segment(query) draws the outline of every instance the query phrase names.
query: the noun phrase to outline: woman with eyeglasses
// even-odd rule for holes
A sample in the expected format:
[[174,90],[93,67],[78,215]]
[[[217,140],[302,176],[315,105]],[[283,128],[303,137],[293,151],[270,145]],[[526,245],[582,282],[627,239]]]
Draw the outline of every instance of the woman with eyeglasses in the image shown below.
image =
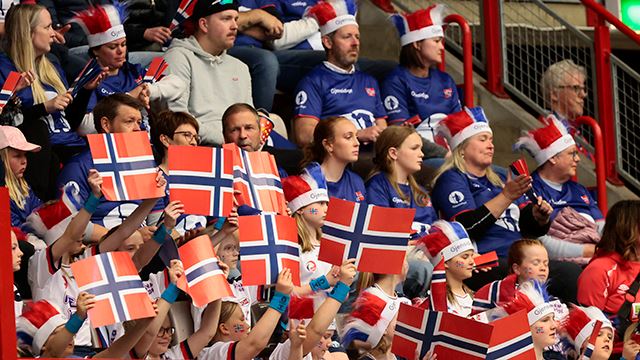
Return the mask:
[[527,150],[534,158],[539,167],[531,174],[533,190],[536,194],[549,202],[553,209],[551,217],[551,228],[547,235],[541,239],[548,250],[551,258],[591,258],[595,250],[595,244],[600,240],[600,236],[604,223],[604,219],[596,201],[585,187],[572,179],[576,176],[577,166],[580,161],[579,153],[573,138],[558,119],[551,115],[545,119],[546,126],[529,132],[516,143],[515,148]]

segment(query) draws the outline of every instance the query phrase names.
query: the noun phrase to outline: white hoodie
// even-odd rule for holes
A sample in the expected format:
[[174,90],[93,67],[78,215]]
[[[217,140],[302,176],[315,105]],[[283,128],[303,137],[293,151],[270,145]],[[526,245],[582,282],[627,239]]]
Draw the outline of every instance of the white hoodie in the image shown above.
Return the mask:
[[248,67],[242,62],[224,52],[218,56],[211,55],[203,50],[195,38],[194,36],[184,39],[174,39],[169,49],[164,57],[169,65],[169,72],[183,80],[187,86],[183,95],[168,102],[169,108],[173,111],[185,111],[193,115],[198,121],[200,125],[200,135],[204,144],[211,144],[220,145],[224,143],[222,131],[222,116],[225,110],[232,104],[241,102],[253,105],[251,93],[251,80]]

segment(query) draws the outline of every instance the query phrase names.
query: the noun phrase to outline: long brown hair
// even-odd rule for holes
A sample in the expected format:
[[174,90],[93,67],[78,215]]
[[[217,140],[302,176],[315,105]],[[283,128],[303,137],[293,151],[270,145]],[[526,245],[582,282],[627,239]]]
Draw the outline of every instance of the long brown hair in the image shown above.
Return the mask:
[[307,225],[307,221],[305,220],[304,216],[296,211],[293,213],[293,217],[296,221],[298,234],[298,242],[301,247],[302,254],[314,249],[312,242],[313,237],[320,239],[322,235],[321,229],[316,229],[315,233],[311,233]]
[[624,200],[616,203],[608,212],[601,240],[597,245],[597,249],[610,252],[615,252],[628,261],[638,261],[640,257],[636,250],[640,234],[640,200]]
[[304,148],[304,155],[300,167],[303,168],[312,162],[317,162],[321,165],[327,157],[328,153],[324,145],[324,141],[332,142],[335,138],[335,126],[342,121],[351,121],[343,117],[337,116],[332,116],[319,121],[314,130],[313,141]]
[[[396,181],[395,177],[394,162],[389,156],[389,150],[392,148],[399,148],[406,139],[411,135],[417,133],[414,128],[405,126],[389,126],[382,132],[375,142],[374,151],[374,167],[369,177],[381,172],[385,175],[398,195],[405,201],[409,200],[408,195],[403,193]],[[417,204],[427,204],[428,194],[418,185],[413,175],[408,175],[408,182],[413,194],[413,198]]]

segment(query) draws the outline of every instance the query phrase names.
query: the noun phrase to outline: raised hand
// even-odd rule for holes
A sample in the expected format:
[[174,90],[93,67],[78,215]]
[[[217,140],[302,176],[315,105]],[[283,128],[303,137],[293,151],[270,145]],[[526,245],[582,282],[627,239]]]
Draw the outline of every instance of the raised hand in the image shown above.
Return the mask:
[[276,287],[276,291],[277,291],[283,294],[290,295],[293,290],[294,286],[292,280],[291,270],[285,267],[279,274],[277,281]]
[[99,199],[102,197],[102,192],[101,188],[103,183],[103,180],[98,171],[94,169],[90,169],[89,172],[87,180],[94,196]]
[[170,282],[176,285],[177,285],[178,280],[183,276],[184,276],[184,270],[182,262],[179,260],[175,259],[170,261],[170,266],[168,270]]
[[165,207],[164,211],[165,215],[164,220],[164,224],[168,231],[169,231],[175,227],[178,219],[180,215],[184,213],[184,206],[179,199],[171,202]]
[[78,294],[76,301],[77,306],[76,311],[79,317],[84,320],[87,316],[88,311],[95,306],[95,295],[90,294],[86,292],[82,292]]

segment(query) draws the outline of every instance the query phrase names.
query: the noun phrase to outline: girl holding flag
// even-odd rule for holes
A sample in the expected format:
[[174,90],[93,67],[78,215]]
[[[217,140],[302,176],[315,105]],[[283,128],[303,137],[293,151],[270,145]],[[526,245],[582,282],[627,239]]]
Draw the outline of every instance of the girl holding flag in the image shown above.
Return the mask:
[[[576,358],[588,357],[592,360],[604,360],[609,359],[613,350],[613,338],[615,329],[612,324],[598,308],[594,307],[586,307],[574,306],[569,312],[568,316],[564,320],[562,324],[562,330],[568,340],[575,349]],[[587,350],[593,332],[597,321],[602,323],[591,349]],[[591,351],[591,355],[588,355],[587,351]]]

